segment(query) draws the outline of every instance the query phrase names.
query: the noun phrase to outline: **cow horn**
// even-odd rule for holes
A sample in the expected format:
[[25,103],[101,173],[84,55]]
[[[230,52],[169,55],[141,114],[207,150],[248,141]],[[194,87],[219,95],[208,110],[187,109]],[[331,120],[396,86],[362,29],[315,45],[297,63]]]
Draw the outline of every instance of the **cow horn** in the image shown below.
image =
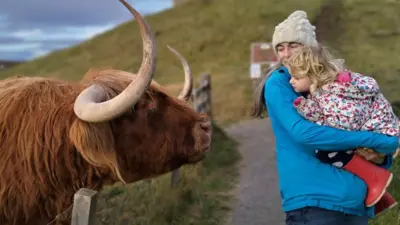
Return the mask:
[[106,95],[103,89],[96,85],[91,85],[80,93],[75,102],[74,111],[78,118],[88,122],[101,122],[110,120],[124,113],[136,103],[148,87],[152,80],[156,65],[156,45],[154,37],[149,26],[139,13],[123,0],[119,1],[130,11],[137,21],[139,26],[140,32],[143,42],[143,56],[142,63],[138,72],[135,80],[132,81],[126,89],[114,98],[104,102]]
[[181,92],[178,96],[178,99],[182,99],[183,100],[188,101],[191,96],[192,91],[193,87],[193,78],[191,70],[187,62],[183,56],[176,50],[168,45],[167,46],[180,60],[183,66],[184,70],[185,77],[185,81],[184,86]]

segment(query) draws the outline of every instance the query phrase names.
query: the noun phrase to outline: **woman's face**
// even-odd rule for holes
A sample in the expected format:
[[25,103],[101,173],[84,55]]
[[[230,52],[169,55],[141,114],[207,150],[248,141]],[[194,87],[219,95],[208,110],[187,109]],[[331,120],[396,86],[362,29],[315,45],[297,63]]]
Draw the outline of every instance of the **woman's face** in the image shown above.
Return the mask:
[[303,46],[302,44],[295,42],[284,42],[277,45],[277,54],[279,59],[281,60],[290,56],[294,50],[295,50]]

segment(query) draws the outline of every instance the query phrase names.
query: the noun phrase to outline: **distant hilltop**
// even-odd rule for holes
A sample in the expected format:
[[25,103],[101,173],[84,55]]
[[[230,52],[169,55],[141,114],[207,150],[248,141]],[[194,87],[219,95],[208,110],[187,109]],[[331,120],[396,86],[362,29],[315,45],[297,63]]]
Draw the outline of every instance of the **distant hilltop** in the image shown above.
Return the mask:
[[[173,0],[173,4],[174,6],[190,1],[195,1],[193,0]],[[198,0],[196,1],[200,1],[205,4],[210,4],[212,0]]]
[[188,1],[190,0],[173,0],[173,2],[174,6]]
[[10,68],[16,65],[23,63],[23,61],[16,61],[4,60],[0,60],[0,71],[2,70],[6,70],[4,69]]

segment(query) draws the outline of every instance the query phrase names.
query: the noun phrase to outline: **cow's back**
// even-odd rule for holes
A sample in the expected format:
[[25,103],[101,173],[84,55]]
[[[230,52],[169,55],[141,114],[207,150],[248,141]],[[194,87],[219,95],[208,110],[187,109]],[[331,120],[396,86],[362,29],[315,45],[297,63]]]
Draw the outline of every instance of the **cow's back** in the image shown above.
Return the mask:
[[69,172],[66,166],[71,164],[73,160],[69,155],[68,151],[73,151],[73,147],[68,145],[68,131],[70,124],[74,117],[72,108],[74,99],[79,93],[79,87],[67,82],[44,78],[17,77],[4,80],[0,82],[0,136],[1,140],[0,151],[0,219],[3,224],[14,224],[19,223],[18,219],[37,217],[50,216],[53,210],[49,207],[64,208],[64,205],[49,205],[48,203],[58,195],[63,195],[62,190],[55,191],[60,182],[69,179]]

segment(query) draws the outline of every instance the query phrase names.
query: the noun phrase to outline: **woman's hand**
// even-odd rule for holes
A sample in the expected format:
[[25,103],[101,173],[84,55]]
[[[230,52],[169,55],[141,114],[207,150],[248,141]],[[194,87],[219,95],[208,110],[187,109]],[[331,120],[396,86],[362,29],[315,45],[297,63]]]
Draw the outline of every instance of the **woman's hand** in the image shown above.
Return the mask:
[[375,152],[374,150],[366,148],[358,148],[355,153],[363,157],[367,160],[374,163],[375,164],[380,164],[384,163],[385,159],[386,156],[384,154]]

